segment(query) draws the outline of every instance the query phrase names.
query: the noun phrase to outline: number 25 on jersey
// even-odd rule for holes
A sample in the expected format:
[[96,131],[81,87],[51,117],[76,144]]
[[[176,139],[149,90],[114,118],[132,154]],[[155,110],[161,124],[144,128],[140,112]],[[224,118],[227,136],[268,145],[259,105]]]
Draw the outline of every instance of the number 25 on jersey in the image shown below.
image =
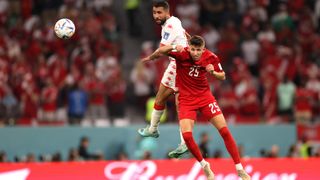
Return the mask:
[[196,77],[198,77],[199,73],[199,72],[198,68],[200,68],[196,66],[192,66],[191,68],[190,66],[189,76]]
[[216,102],[211,103],[209,105],[210,110],[211,108],[211,113],[214,114],[215,114],[215,113],[220,111],[220,109]]

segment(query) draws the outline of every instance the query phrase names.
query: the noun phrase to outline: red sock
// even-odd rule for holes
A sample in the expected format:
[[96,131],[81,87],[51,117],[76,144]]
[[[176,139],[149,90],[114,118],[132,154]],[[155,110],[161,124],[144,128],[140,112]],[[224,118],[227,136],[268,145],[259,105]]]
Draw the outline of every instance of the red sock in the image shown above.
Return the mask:
[[203,160],[203,157],[198,147],[193,138],[192,132],[185,132],[181,135],[183,135],[183,139],[184,139],[187,146],[189,150],[199,162]]
[[240,156],[238,152],[238,150],[235,141],[232,136],[230,132],[227,127],[224,127],[220,129],[219,132],[223,139],[226,147],[234,162],[236,164],[240,163]]
[[165,108],[165,106],[161,105],[157,105],[155,102],[154,107],[154,109],[159,110],[164,110]]

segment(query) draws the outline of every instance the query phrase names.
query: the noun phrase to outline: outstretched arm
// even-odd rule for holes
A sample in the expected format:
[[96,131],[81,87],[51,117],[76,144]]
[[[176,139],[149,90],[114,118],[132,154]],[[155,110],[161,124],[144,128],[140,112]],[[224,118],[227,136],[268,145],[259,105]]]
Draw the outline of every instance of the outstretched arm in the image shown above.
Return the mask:
[[185,31],[185,34],[188,41],[191,39],[191,35],[189,33]]
[[207,72],[208,72],[216,78],[220,80],[225,80],[226,78],[225,73],[224,71],[220,72],[214,71],[214,68],[212,64],[210,64],[206,66],[206,68]]
[[183,47],[182,46],[170,45],[165,45],[160,47],[149,56],[144,58],[140,61],[145,62],[152,60],[154,60],[162,56],[163,55],[168,55],[169,52],[173,50],[175,50],[179,52],[182,51]]

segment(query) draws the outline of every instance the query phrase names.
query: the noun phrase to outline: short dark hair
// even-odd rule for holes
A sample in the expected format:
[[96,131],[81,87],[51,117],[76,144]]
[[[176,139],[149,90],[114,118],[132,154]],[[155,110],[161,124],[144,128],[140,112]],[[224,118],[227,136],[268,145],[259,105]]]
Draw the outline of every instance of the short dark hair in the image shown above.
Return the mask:
[[80,141],[82,142],[89,141],[89,138],[86,136],[82,136]]
[[189,44],[195,46],[199,47],[197,46],[203,46],[205,43],[204,39],[200,36],[199,35],[195,35],[191,37],[189,41]]
[[162,7],[166,10],[167,10],[171,7],[169,7],[169,3],[167,1],[163,0],[154,0],[153,3],[153,7]]

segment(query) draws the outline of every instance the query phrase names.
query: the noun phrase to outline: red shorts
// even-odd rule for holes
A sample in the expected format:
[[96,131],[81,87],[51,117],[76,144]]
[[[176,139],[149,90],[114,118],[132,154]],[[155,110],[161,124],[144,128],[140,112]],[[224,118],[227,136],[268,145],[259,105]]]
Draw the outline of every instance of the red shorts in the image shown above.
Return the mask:
[[205,119],[209,120],[214,117],[218,115],[222,114],[222,112],[216,101],[214,97],[210,94],[211,95],[204,96],[200,96],[192,98],[193,99],[179,97],[179,101],[178,112],[179,120],[185,119],[189,119],[196,120],[197,115],[197,111],[199,111],[205,118]]

